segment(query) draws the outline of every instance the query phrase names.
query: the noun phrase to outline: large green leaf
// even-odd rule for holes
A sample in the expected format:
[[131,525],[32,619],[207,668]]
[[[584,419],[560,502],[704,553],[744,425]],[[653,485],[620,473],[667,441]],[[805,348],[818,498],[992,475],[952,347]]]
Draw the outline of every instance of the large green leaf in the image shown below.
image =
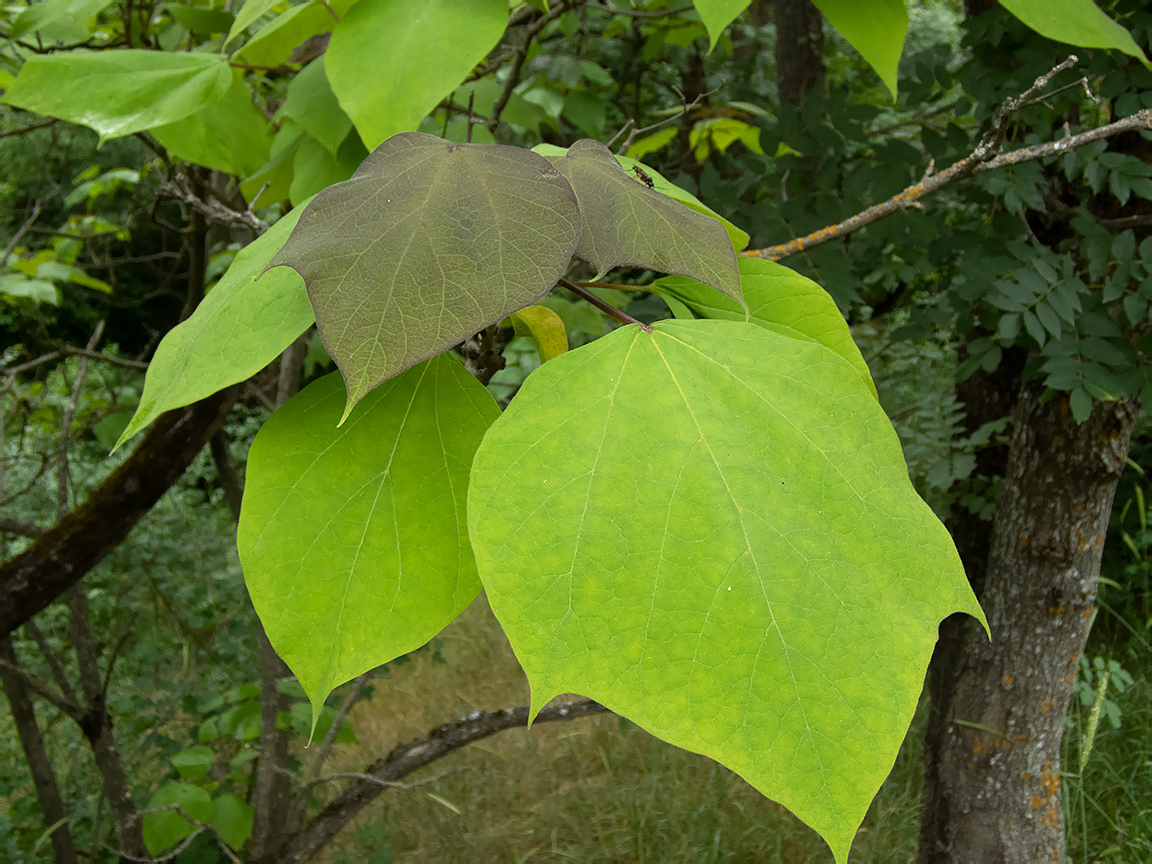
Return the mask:
[[343,374],[348,388],[348,410],[377,384],[542,297],[556,282],[570,260],[579,232],[579,210],[570,186],[543,157],[515,147],[452,144],[425,133],[408,132],[392,137],[369,156],[352,178],[319,193],[270,267],[288,265],[303,275],[325,346]]
[[877,72],[894,97],[897,91],[898,66],[908,28],[908,17],[904,0],[871,0],[864,2],[857,0],[811,0],[828,20]]
[[251,834],[254,823],[254,808],[241,798],[233,794],[224,794],[212,800],[211,826],[221,839],[235,850],[241,848]]
[[889,771],[914,712],[940,620],[957,610],[983,618],[947,532],[913,490],[895,432],[871,392],[845,359],[825,347],[738,321],[659,321],[650,334],[633,325],[553,359],[534,372],[484,439],[473,464],[468,502],[470,537],[487,597],[531,683],[533,713],[559,693],[577,692],[601,702],[664,740],[720,761],[821,833],[841,863],[875,793]]
[[601,276],[617,265],[634,265],[695,278],[742,302],[736,256],[726,232],[717,221],[678,203],[628,175],[605,145],[590,139],[579,140],[561,154],[548,152],[544,154],[570,182],[580,203],[582,227],[576,254],[593,264]]
[[253,103],[251,92],[244,83],[240,71],[236,70],[233,84],[224,97],[196,114],[171,124],[151,129],[150,133],[172,154],[184,160],[226,173],[245,176],[257,171],[268,159],[271,136],[267,119]]
[[324,59],[322,55],[298,73],[289,86],[284,107],[284,114],[294,120],[329,151],[332,156],[336,157],[352,126],[351,120],[340,107],[325,76]]
[[139,406],[116,446],[123,443],[166,411],[193,403],[233,384],[245,380],[273,360],[313,323],[314,316],[299,276],[288,269],[262,275],[272,257],[279,250],[304,210],[297,207],[251,244],[241,250],[222,279],[210,291],[191,316],[163,337],[149,366]]
[[780,264],[756,258],[739,258],[739,267],[744,298],[748,306],[747,314],[738,304],[704,284],[684,277],[665,277],[651,286],[672,305],[672,301],[678,301],[689,309],[694,317],[752,322],[788,336],[819,342],[839,354],[854,367],[873,395],[877,393],[870,372],[835,301],[815,282]]
[[30,57],[2,98],[5,102],[34,112],[87,126],[98,132],[102,140],[123,136],[171,123],[198,112],[224,96],[232,84],[233,72],[223,56],[203,53],[169,53],[145,50],[85,51],[77,50],[64,53]]
[[1078,46],[1118,50],[1149,63],[1148,58],[1127,30],[1103,13],[1092,0],[1000,0],[1001,4],[1012,14],[1033,30],[1052,40]]
[[455,0],[359,0],[335,27],[326,53],[328,79],[341,105],[354,122],[369,150],[400,131],[415,130],[421,121],[487,54],[498,42],[507,24],[508,0],[470,0],[464,4]]
[[38,33],[45,42],[53,41],[58,38],[65,38],[73,33],[82,34],[88,32],[88,21],[110,4],[113,0],[44,0],[26,7],[12,22],[10,37],[18,38],[32,32]]
[[482,436],[500,412],[489,393],[454,358],[442,354],[389,381],[362,400],[342,427],[337,428],[346,395],[339,375],[324,376],[288,402],[264,424],[251,446],[237,543],[249,593],[271,643],[295,674],[312,701],[314,719],[333,687],[426,643],[473,600],[480,588],[468,542],[464,508],[470,463]]
[[750,0],[694,0],[694,5],[709,34],[709,52],[713,49],[726,27],[750,5]]

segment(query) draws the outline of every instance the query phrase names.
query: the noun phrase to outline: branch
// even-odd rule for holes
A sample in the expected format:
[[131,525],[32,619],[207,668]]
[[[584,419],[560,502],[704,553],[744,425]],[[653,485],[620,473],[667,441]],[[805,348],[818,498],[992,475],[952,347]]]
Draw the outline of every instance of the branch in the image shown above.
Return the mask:
[[35,524],[26,522],[13,518],[0,515],[0,533],[11,533],[33,539],[38,538],[45,533],[47,529]]
[[835,225],[824,227],[810,234],[780,245],[741,252],[741,256],[762,258],[775,261],[848,235],[895,212],[917,204],[920,199],[955,181],[1002,168],[1071,151],[1090,143],[1128,131],[1152,128],[1152,109],[1144,109],[1136,114],[1113,123],[1061,139],[1000,154],[977,147],[976,151],[938,174],[927,173],[921,180],[889,199],[871,207]]
[[527,27],[522,44],[516,51],[512,67],[502,90],[494,104],[485,125],[489,132],[494,134],[499,124],[500,118],[515,88],[520,82],[520,74],[533,41],[542,29],[569,9],[572,4],[567,0],[563,0]]
[[232,387],[191,406],[167,412],[158,419],[130,457],[97,488],[83,504],[42,535],[29,549],[0,566],[0,636],[5,635],[31,618],[77,582],[119,544],[146,513],[177,480],[225,418],[235,396]]
[[[270,859],[278,864],[302,864],[324,847],[356,815],[391,785],[412,773],[470,744],[508,729],[527,726],[529,715],[528,705],[498,711],[476,712],[453,723],[443,725],[421,738],[399,745],[363,772],[371,778],[360,778],[345,789]],[[534,720],[534,724],[572,720],[609,712],[607,708],[590,699],[544,707]]]
[[602,300],[579,284],[571,282],[565,279],[559,279],[558,284],[569,290],[618,321],[624,324],[637,324],[647,332],[652,332],[652,327],[634,318],[623,311]]
[[19,679],[22,685],[54,706],[67,716],[78,722],[84,717],[86,711],[83,707],[72,702],[54,691],[44,682],[28,673],[21,667],[10,660],[0,657],[0,669]]
[[41,202],[38,200],[34,202],[32,212],[21,226],[12,237],[0,255],[0,268],[7,266],[7,260],[24,234],[28,231],[35,222],[41,211]]
[[181,173],[177,173],[173,178],[161,180],[159,188],[161,192],[177,200],[183,201],[212,222],[229,226],[245,228],[259,234],[266,232],[270,226],[250,210],[239,212],[228,207],[217,201],[204,199],[195,194],[190,187],[187,177]]
[[26,134],[39,129],[46,128],[55,124],[57,120],[53,118],[42,122],[33,124],[29,126],[6,131],[0,133],[0,139],[5,138],[19,136]]

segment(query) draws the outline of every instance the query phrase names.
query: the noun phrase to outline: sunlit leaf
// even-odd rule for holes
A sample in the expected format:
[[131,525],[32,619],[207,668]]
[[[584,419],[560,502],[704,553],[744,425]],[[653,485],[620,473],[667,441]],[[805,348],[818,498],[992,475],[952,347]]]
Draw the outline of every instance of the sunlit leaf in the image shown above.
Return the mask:
[[349,179],[368,155],[357,133],[352,130],[343,142],[335,156],[323,145],[306,132],[295,147],[296,152],[293,163],[292,176],[289,186],[289,197],[294,205],[311,197],[320,191],[332,185]]
[[568,264],[578,236],[579,212],[570,186],[548,161],[528,151],[506,146],[454,144],[415,131],[394,136],[371,155],[350,180],[325,189],[315,199],[270,267],[289,265],[304,277],[326,348],[343,373],[348,389],[348,410],[377,384],[542,297],[553,285]]
[[1148,58],[1127,30],[1107,16],[1092,0],[1001,0],[1001,4],[1012,14],[1036,32],[1052,40],[1077,46],[1117,50],[1148,63]]
[[713,49],[726,27],[750,5],[750,0],[693,0],[695,7],[709,34],[709,52]]
[[941,619],[958,610],[982,617],[949,535],[911,486],[897,436],[872,393],[844,358],[819,344],[732,321],[664,321],[650,333],[630,325],[535,370],[484,439],[473,464],[468,501],[470,536],[487,597],[529,679],[533,713],[558,694],[573,692],[593,698],[662,739],[725,764],[818,831],[843,863],[857,828],[890,769],[915,710]]
[[864,2],[857,0],[811,0],[843,37],[857,50],[879,75],[894,98],[897,91],[898,66],[908,28],[908,16],[904,0],[871,0]]
[[452,0],[359,0],[334,28],[326,56],[328,79],[341,105],[353,121],[369,150],[400,131],[415,130],[420,122],[497,44],[506,27],[508,12],[507,0],[471,0],[465,4]]
[[[23,9],[12,22],[10,36],[16,39],[30,33],[39,33],[45,42],[49,42],[58,37],[65,37],[74,31],[88,31],[88,21],[109,5],[113,0],[42,0]],[[53,31],[60,28],[59,34]]]
[[339,375],[324,376],[288,402],[264,424],[251,446],[237,543],[249,593],[273,646],[295,674],[312,702],[314,719],[333,687],[423,645],[463,610],[480,589],[467,537],[464,508],[470,461],[482,437],[499,412],[490,394],[455,359],[443,354],[390,380],[361,400],[344,425],[338,428],[346,395]]
[[731,243],[719,222],[682,205],[630,176],[604,144],[585,138],[561,152],[543,151],[545,156],[568,178],[580,203],[582,230],[576,254],[593,264],[601,276],[617,265],[634,265],[696,278],[740,301],[739,276]]
[[236,53],[235,58],[251,65],[274,67],[286,62],[297,47],[311,37],[332,30],[336,21],[322,2],[311,2],[291,7],[264,26],[245,44]]
[[73,50],[66,53],[30,56],[2,99],[9,104],[90,127],[99,133],[102,140],[126,135],[171,123],[193,114],[222,98],[232,84],[233,74],[224,57],[212,54],[124,49],[112,51]]
[[738,260],[744,297],[748,307],[748,318],[738,304],[704,284],[682,277],[667,277],[654,283],[653,288],[667,301],[675,301],[690,309],[692,317],[753,322],[783,335],[819,342],[841,356],[856,369],[861,379],[875,396],[876,390],[871,374],[836,303],[826,291],[813,281],[782,265],[761,259],[743,257]]

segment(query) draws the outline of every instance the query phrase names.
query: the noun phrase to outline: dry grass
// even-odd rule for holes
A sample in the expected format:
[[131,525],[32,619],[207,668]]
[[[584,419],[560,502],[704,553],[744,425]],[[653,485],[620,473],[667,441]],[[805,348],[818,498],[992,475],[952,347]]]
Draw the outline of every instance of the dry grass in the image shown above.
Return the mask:
[[[426,786],[388,792],[366,810],[329,850],[329,864],[408,862],[714,862],[776,862],[800,864],[832,862],[824,842],[781,807],[767,800],[734,774],[706,758],[671,747],[616,716],[607,716],[505,732],[433,765],[413,780],[454,772]],[[360,743],[341,749],[331,770],[358,770],[398,742],[419,736],[438,724],[470,712],[527,703],[528,684],[483,597],[438,637],[438,652],[423,652],[379,682],[373,698],[356,707],[351,718]],[[918,753],[904,753],[873,807],[854,845],[852,862],[907,862],[914,858],[920,778]]]

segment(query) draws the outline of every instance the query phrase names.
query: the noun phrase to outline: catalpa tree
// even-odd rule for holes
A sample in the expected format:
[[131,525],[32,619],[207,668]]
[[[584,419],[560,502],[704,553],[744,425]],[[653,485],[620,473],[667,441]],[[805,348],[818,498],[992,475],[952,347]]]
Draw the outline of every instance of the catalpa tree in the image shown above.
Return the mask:
[[[530,150],[412,131],[500,40],[509,12],[504,0],[449,10],[436,3],[306,4],[266,26],[283,29],[309,14],[335,16],[324,59],[298,74],[284,109],[298,128],[262,164],[247,164],[248,138],[190,134],[189,116],[215,112],[202,129],[242,129],[253,108],[240,71],[258,67],[263,35],[234,45],[274,4],[249,0],[232,20],[218,53],[68,52],[27,60],[4,97],[13,105],[90,125],[107,138],[148,130],[175,155],[242,173],[249,204],[287,197],[299,204],[242,251],[192,316],[164,338],[151,364],[139,409],[120,440],[125,442],[164,413],[227,388],[263,368],[314,323],[340,371],[309,384],[267,420],[250,452],[237,544],[252,600],[269,639],[319,710],[334,687],[428,642],[483,590],[533,687],[529,721],[555,696],[577,692],[667,741],[725,764],[820,832],[840,863],[909,726],[942,618],[959,611],[985,621],[948,533],[916,492],[868,370],[835,303],[819,285],[773,262],[741,255],[749,236],[660,175],[594,140]],[[893,89],[907,18],[902,3],[862,4],[825,0],[816,4]],[[505,321],[535,341],[542,363],[502,411],[489,392],[476,344]],[[1032,27],[1067,41],[1139,52],[1128,35],[1083,0],[1054,22],[1038,0],[1015,0],[1004,5]],[[603,276],[622,264],[658,274],[645,288],[665,299],[675,319],[642,324],[605,299]],[[620,326],[570,351],[564,324],[541,300],[558,286],[604,310]],[[113,89],[144,69],[165,82],[163,99],[123,98],[95,117],[84,88]],[[749,3],[696,0],[713,44]],[[385,75],[368,62],[395,31],[407,34]],[[533,35],[569,5],[541,2]],[[492,98],[495,118],[515,94],[508,87]],[[426,65],[428,51],[448,44],[443,63]]]

